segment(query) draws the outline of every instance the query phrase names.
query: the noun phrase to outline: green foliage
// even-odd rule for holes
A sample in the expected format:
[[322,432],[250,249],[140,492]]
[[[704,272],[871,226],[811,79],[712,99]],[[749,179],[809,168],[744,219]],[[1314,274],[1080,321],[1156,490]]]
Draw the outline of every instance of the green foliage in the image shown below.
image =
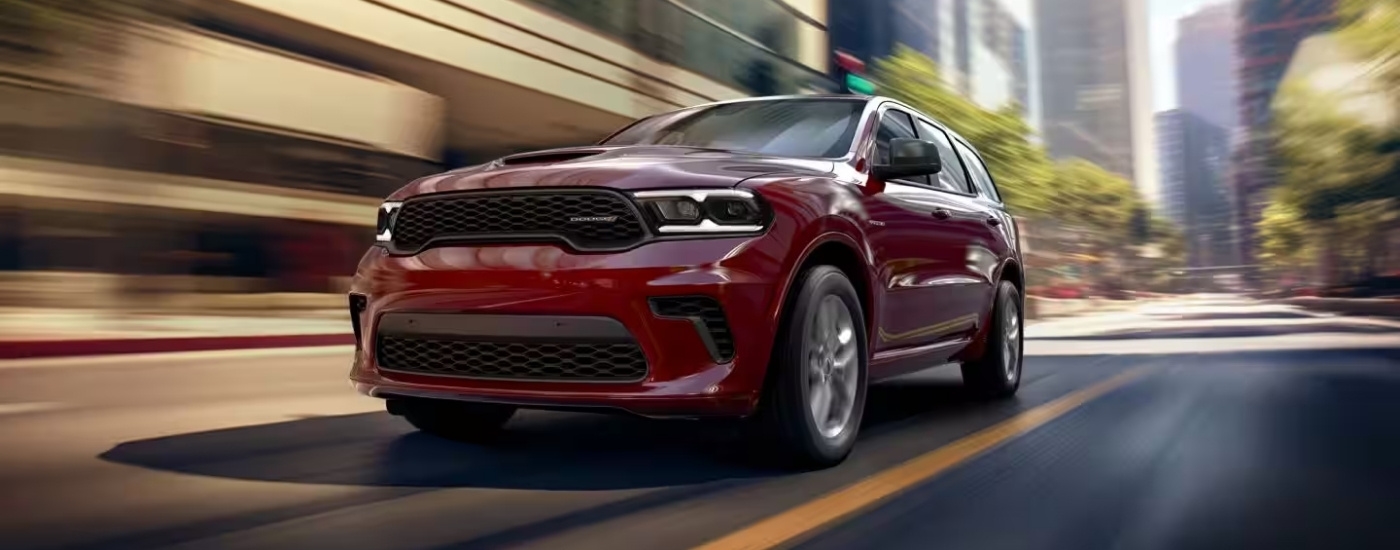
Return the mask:
[[1313,236],[1315,232],[1298,208],[1285,201],[1273,201],[1265,208],[1258,226],[1258,235],[1260,243],[1259,259],[1264,265],[1275,268],[1286,268],[1306,266],[1315,258],[1314,240]]
[[1054,166],[1050,187],[1057,191],[1053,200],[1056,210],[1061,218],[1096,231],[1114,242],[1126,242],[1130,235],[1133,212],[1143,207],[1142,203],[1132,185],[1125,179],[1109,172],[1090,162],[1079,159],[1070,159]]
[[1346,205],[1400,196],[1400,185],[1395,177],[1388,177],[1395,169],[1395,154],[1383,152],[1381,146],[1387,141],[1384,133],[1359,121],[1340,114],[1328,102],[1298,82],[1287,82],[1281,88],[1276,106],[1274,145],[1280,161],[1281,190],[1276,198],[1295,206],[1306,220],[1330,220]]
[[1339,0],[1338,11],[1341,22],[1338,34],[1375,68],[1375,74],[1382,80],[1382,84],[1392,90],[1400,86],[1400,39],[1396,38],[1400,30],[1400,0]]

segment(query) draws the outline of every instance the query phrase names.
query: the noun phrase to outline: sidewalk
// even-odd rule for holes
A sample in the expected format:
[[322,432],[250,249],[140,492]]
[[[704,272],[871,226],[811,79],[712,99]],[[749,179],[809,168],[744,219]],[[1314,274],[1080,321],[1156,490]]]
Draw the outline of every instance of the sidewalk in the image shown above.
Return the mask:
[[283,313],[273,312],[261,316],[123,315],[97,310],[0,308],[0,359],[10,359],[114,354],[337,345],[353,345],[347,313],[341,310],[315,310]]
[[[0,308],[0,360],[11,359],[214,350],[352,345],[353,339],[347,313],[343,310],[310,309],[302,310],[292,309],[256,312],[249,310],[221,315],[161,314],[121,314],[106,310],[85,310],[50,308]],[[1103,302],[1075,304],[1076,300],[1053,300],[1055,313],[1031,324],[1057,326],[1083,315],[1101,314],[1130,307],[1137,302]]]

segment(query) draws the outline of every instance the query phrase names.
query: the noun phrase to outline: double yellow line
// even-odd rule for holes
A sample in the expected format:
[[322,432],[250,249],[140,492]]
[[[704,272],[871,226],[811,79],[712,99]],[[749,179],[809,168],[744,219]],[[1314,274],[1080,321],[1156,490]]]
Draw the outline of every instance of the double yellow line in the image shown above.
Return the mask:
[[1144,375],[1148,369],[1139,368],[1127,371],[1104,381],[1023,413],[1003,422],[915,458],[895,467],[865,479],[700,546],[694,550],[751,550],[770,549],[800,541],[839,521],[884,501],[1014,438],[1031,431],[1071,411]]

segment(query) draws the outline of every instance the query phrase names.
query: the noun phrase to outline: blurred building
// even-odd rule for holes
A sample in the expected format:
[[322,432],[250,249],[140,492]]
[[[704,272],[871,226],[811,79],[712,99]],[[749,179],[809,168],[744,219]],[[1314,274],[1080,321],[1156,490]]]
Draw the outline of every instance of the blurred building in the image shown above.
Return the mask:
[[952,88],[985,108],[997,109],[1013,102],[1020,106],[1023,115],[1028,115],[1030,105],[1029,52],[1025,28],[998,0],[829,0],[832,46],[869,62],[891,55],[897,44],[903,44],[932,58]]
[[1178,107],[1202,118],[1207,122],[1224,130],[1228,135],[1232,135],[1238,124],[1239,111],[1236,107],[1237,93],[1237,58],[1235,48],[1235,7],[1232,1],[1206,7],[1179,20],[1177,39],[1175,45],[1175,70],[1177,87]]
[[1130,179],[1146,200],[1154,203],[1159,194],[1157,188],[1156,150],[1153,144],[1152,109],[1145,0],[1039,0],[1034,3],[1038,43],[1042,125],[1048,150],[1054,158],[1080,157]]
[[1242,130],[1232,161],[1234,208],[1234,224],[1238,232],[1242,259],[1246,263],[1253,263],[1255,227],[1267,202],[1268,192],[1277,182],[1271,144],[1272,100],[1299,43],[1307,37],[1330,28],[1335,22],[1335,0],[1241,0],[1238,6],[1236,46],[1239,58],[1238,97],[1239,120]]
[[[87,21],[67,35],[48,28],[18,42],[0,41],[0,278],[0,302],[43,301],[23,282],[71,280],[44,288],[102,288],[92,303],[125,293],[144,301],[143,287],[228,292],[332,292],[370,242],[379,199],[414,177],[526,149],[591,143],[637,117],[704,102],[754,95],[826,89],[829,53],[824,0],[610,0],[602,3],[555,0],[204,0],[179,4],[184,9],[142,22]],[[82,48],[99,24],[114,26],[105,42]]]
[[1229,138],[1224,129],[1189,111],[1180,109],[1159,113],[1156,117],[1157,143],[1159,150],[1159,161],[1162,171],[1160,205],[1162,212],[1181,229],[1186,243],[1188,267],[1210,267],[1235,265],[1230,228],[1230,213],[1225,176],[1229,155]]

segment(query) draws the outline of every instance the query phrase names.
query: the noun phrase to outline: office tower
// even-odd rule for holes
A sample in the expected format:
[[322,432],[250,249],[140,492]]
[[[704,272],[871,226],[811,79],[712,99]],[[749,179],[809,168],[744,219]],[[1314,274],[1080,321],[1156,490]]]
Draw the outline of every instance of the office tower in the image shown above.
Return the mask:
[[1235,46],[1235,6],[1229,2],[1206,7],[1179,20],[1177,39],[1175,45],[1175,68],[1178,103],[1179,108],[1200,117],[1209,123],[1223,129],[1230,136],[1238,125],[1238,111],[1235,106],[1237,95],[1237,66]]
[[1047,148],[1054,158],[1083,158],[1130,179],[1146,200],[1154,203],[1158,196],[1152,126],[1149,59],[1146,44],[1145,0],[1039,0],[1035,3],[1040,67],[1041,114]]
[[1236,43],[1239,60],[1238,108],[1241,131],[1232,160],[1234,206],[1234,223],[1241,246],[1241,259],[1246,263],[1253,263],[1255,244],[1255,225],[1260,218],[1270,190],[1277,182],[1271,145],[1272,118],[1271,104],[1299,42],[1307,37],[1330,28],[1335,23],[1335,0],[1241,0],[1237,13]]
[[1161,191],[1159,202],[1163,214],[1180,228],[1186,241],[1188,266],[1195,267],[1233,265],[1229,226],[1230,218],[1225,176],[1229,150],[1228,134],[1224,129],[1189,111],[1179,109],[1160,113],[1156,117],[1157,142],[1162,173],[1160,181]]

